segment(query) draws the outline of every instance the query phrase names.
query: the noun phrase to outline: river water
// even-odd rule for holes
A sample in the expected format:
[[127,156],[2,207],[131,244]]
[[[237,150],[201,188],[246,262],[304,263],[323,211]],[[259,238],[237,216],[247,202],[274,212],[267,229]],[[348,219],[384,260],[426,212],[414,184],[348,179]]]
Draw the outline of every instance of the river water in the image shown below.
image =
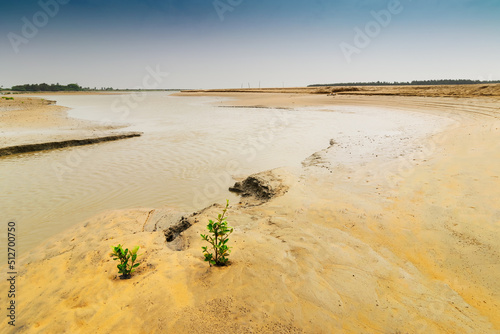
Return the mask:
[[[151,92],[138,95],[66,95],[42,96],[47,99],[56,100],[58,105],[70,107],[69,116],[113,124],[128,124],[127,130],[144,132],[141,137],[106,143],[5,157],[0,159],[1,218],[6,222],[15,221],[18,228],[19,251],[28,250],[58,232],[106,210],[144,207],[151,208],[169,206],[188,211],[197,210],[214,202],[237,201],[237,197],[226,189],[235,182],[233,177],[243,177],[249,174],[282,166],[298,168],[306,157],[328,146],[331,138],[363,137],[390,133],[392,137],[420,137],[433,131],[428,126],[415,127],[415,123],[429,124],[426,116],[374,108],[340,107],[328,111],[312,108],[292,110],[251,108],[234,108],[218,107],[212,104],[222,98],[202,97],[178,97],[166,92]],[[0,241],[5,245],[6,233],[0,233]],[[366,152],[374,149],[365,145]]]

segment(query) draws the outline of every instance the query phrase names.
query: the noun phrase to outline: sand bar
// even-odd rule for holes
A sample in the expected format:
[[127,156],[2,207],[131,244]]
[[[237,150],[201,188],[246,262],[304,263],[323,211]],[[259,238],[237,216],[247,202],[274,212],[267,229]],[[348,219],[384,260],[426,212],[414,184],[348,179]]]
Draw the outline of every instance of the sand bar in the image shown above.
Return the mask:
[[104,125],[99,123],[80,120],[67,117],[66,112],[68,108],[55,105],[56,101],[37,98],[15,96],[11,97],[4,96],[0,101],[0,156],[32,152],[92,144],[141,136],[140,132],[125,132],[121,130],[123,126]]

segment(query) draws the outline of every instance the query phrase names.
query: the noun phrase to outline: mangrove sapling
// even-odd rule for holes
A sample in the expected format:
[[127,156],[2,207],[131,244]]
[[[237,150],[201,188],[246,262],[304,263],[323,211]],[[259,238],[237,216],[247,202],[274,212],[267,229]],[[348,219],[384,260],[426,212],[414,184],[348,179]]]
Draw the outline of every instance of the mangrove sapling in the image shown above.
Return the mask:
[[137,252],[139,250],[139,246],[134,247],[132,250],[126,249],[124,251],[120,243],[117,247],[112,247],[113,252],[109,255],[115,260],[120,260],[120,264],[116,265],[122,278],[127,279],[131,277],[131,275],[140,264],[141,263],[135,263],[138,255]]
[[205,259],[210,265],[223,266],[227,264],[230,251],[230,249],[227,245],[229,235],[233,232],[233,228],[227,226],[226,215],[229,204],[229,200],[227,200],[226,205],[224,209],[215,222],[213,220],[209,220],[207,227],[209,234],[205,235],[201,234],[202,239],[210,243],[212,247],[209,250],[208,246],[202,247]]

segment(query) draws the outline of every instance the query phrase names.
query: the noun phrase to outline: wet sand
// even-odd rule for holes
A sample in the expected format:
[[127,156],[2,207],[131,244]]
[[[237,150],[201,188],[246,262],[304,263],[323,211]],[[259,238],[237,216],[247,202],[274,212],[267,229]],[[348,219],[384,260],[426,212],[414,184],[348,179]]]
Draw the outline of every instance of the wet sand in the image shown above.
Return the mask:
[[6,99],[10,96],[4,96],[0,101],[0,156],[47,150],[65,147],[87,145],[107,141],[124,139],[141,135],[139,133],[127,133],[119,130],[124,126],[109,126],[94,122],[85,121],[67,117],[66,112],[68,108],[56,105],[56,101],[15,95],[10,97],[14,100]]
[[[215,218],[221,207],[212,206],[194,215],[158,208],[136,209],[104,213],[56,236],[28,254],[20,261],[17,333],[73,332],[214,333],[496,333],[500,330],[500,245],[500,101],[493,97],[443,98],[380,96],[327,96],[299,94],[259,94],[223,93],[234,99],[221,101],[221,105],[288,108],[298,106],[372,105],[435,115],[454,121],[446,129],[422,141],[420,149],[389,160],[373,158],[360,164],[339,163],[339,151],[346,150],[334,141],[309,159],[305,156],[302,170],[298,172],[282,169],[270,173],[283,191],[265,203],[245,199],[230,206],[228,223],[236,229],[230,239],[231,266],[211,269],[202,259],[200,233],[205,233],[207,220]],[[110,246],[119,243],[132,247],[140,244],[141,267],[129,281],[117,278],[116,265],[108,256]],[[178,221],[181,213],[193,224],[171,242],[167,242],[163,231]],[[9,331],[6,322],[1,322],[0,329]],[[0,290],[4,292],[7,283],[0,283]]]

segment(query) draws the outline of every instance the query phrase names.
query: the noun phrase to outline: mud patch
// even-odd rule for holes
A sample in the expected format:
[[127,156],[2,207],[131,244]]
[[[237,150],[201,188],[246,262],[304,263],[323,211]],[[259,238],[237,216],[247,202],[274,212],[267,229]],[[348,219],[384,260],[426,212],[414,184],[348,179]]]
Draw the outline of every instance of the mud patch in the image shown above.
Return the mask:
[[241,182],[236,182],[233,186],[228,189],[231,191],[240,194],[240,196],[259,201],[262,203],[266,202],[275,197],[285,194],[288,190],[289,186],[285,184],[283,176],[279,174],[277,170],[272,170],[251,175]]
[[180,221],[177,224],[173,225],[164,231],[166,242],[171,242],[175,240],[180,234],[192,226],[192,225],[191,221],[184,217],[182,217]]
[[76,146],[80,146],[93,144],[111,141],[113,141],[141,136],[143,134],[136,132],[131,133],[127,133],[116,135],[112,135],[94,138],[90,138],[70,140],[31,144],[21,145],[0,148],[0,157],[3,156],[33,152],[57,149]]

